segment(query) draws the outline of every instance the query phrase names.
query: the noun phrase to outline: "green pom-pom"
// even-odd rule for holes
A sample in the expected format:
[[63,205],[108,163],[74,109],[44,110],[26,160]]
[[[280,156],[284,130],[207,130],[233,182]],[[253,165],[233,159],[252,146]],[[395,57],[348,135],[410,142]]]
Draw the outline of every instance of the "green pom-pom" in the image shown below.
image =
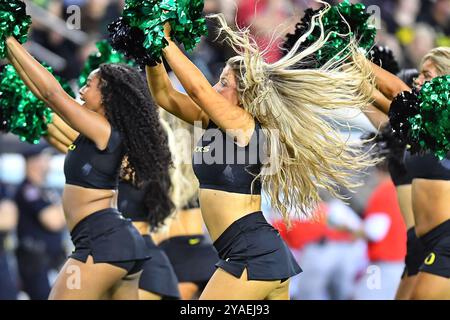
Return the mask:
[[445,158],[450,149],[450,74],[432,79],[424,84],[419,94],[419,114],[409,119],[411,126],[411,137],[420,144],[421,149],[431,151],[441,160]]
[[164,23],[169,22],[171,26],[173,39],[182,44],[188,52],[193,49],[200,40],[201,36],[207,34],[206,22],[202,14],[204,4],[203,0],[127,0],[124,8],[123,17],[128,24],[132,27],[136,27],[142,30],[145,36],[144,46],[151,56],[158,60],[162,55],[162,49],[168,45],[164,35]]
[[[315,53],[313,65],[308,67],[319,68],[329,61],[343,59],[348,53],[347,48],[353,36],[356,40],[360,48],[367,52],[371,49],[375,41],[376,31],[376,27],[370,23],[369,19],[371,14],[365,12],[366,8],[362,3],[351,4],[349,0],[345,0],[336,6],[332,6],[322,17],[322,22],[325,34],[329,36],[327,43],[319,50]],[[300,50],[308,47],[320,39],[321,33],[317,20],[313,31],[301,45]],[[302,21],[297,27],[298,31],[305,32],[309,29],[309,21]],[[320,10],[316,11],[310,11],[308,15],[317,14]],[[295,40],[299,38],[304,34],[298,34]],[[301,25],[306,23],[306,26]]]
[[105,39],[96,43],[96,46],[98,50],[97,52],[90,55],[85,63],[85,64],[78,81],[79,87],[83,87],[86,83],[88,77],[91,72],[100,67],[101,64],[108,63],[125,63],[130,65],[135,66],[134,62],[126,58],[123,54],[116,51],[111,46]]
[[[44,102],[38,99],[25,85],[12,65],[6,65],[0,76],[0,113],[2,114],[4,130],[10,132],[19,137],[21,141],[37,144],[42,136],[47,134],[47,126],[52,120],[53,111],[46,106]],[[76,97],[69,85],[56,77],[60,82],[65,91],[73,97]],[[52,68],[47,67],[50,72]]]
[[[350,37],[346,36],[343,37],[338,34],[347,34],[350,32],[356,39],[358,41],[359,47],[367,51],[373,46],[375,40],[376,32],[376,27],[368,23],[371,15],[365,12],[366,7],[362,4],[351,4],[349,0],[345,0],[338,5],[331,8],[325,15],[323,19],[324,28],[326,33],[331,33],[329,41],[324,48],[317,53],[317,59],[321,65],[334,58],[339,59],[343,57],[338,54],[344,55],[347,53],[345,49],[349,43]],[[309,41],[312,35],[314,41],[319,38],[314,38],[314,32],[308,39]],[[350,25],[351,30],[348,29]]]
[[183,44],[184,48],[188,51],[192,51],[200,41],[202,35],[207,35],[207,28],[205,19],[202,15],[204,5],[203,0],[177,0],[178,3],[177,10],[178,21],[171,21],[171,25],[174,39]]
[[9,36],[13,36],[21,43],[26,42],[28,30],[31,23],[31,17],[26,14],[26,7],[24,2],[17,0],[0,0],[0,58],[6,58],[7,51],[6,46],[6,40]]
[[38,99],[28,90],[12,65],[6,66],[1,75],[0,88],[0,108],[7,123],[8,131],[18,136],[20,140],[35,144],[38,143],[41,136],[46,133],[47,124],[51,122],[52,115],[52,111],[46,107],[44,103]]

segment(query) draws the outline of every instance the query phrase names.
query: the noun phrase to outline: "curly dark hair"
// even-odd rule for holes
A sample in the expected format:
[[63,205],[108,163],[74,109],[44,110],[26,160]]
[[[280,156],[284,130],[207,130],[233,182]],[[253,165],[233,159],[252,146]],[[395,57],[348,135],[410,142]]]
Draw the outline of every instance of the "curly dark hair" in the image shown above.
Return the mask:
[[124,170],[132,174],[132,184],[146,189],[144,201],[149,213],[148,220],[152,231],[160,227],[165,219],[175,210],[169,194],[172,187],[169,172],[172,162],[171,154],[169,148],[167,135],[160,123],[159,114],[147,87],[146,82],[138,70],[125,64],[104,64],[99,67],[100,89],[107,119],[121,134],[123,138],[127,162]]

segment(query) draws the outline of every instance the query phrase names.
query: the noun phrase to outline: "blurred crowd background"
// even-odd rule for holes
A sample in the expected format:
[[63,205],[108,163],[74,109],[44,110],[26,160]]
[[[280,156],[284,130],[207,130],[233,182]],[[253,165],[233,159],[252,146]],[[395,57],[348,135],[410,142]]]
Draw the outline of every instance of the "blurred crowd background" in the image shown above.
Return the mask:
[[[367,289],[368,266],[373,262],[388,262],[396,266],[394,274],[402,269],[403,257],[406,246],[405,232],[397,207],[386,200],[395,197],[395,190],[386,185],[390,180],[384,168],[380,167],[364,175],[365,185],[353,195],[348,205],[338,200],[325,197],[323,219],[316,222],[299,222],[289,232],[267,205],[264,210],[268,217],[280,230],[294,252],[305,272],[292,282],[292,299],[355,299],[363,296],[361,284]],[[43,299],[64,257],[71,249],[59,200],[64,180],[62,170],[64,157],[42,145],[37,147],[19,142],[15,136],[3,134],[0,138],[0,256],[7,257],[0,260],[0,298],[12,298],[8,292],[21,299]],[[125,0],[27,0],[28,12],[34,18],[27,47],[36,58],[49,64],[61,76],[75,85],[86,58],[95,51],[95,42],[108,37],[107,25],[121,14]],[[378,29],[377,42],[392,49],[401,68],[418,68],[422,57],[435,46],[450,46],[450,0],[361,0],[375,16]],[[267,61],[275,61],[283,55],[279,47],[285,34],[293,31],[307,7],[319,8],[319,4],[312,0],[205,0],[205,13],[224,13],[229,23],[249,28],[261,46],[267,49]],[[217,33],[209,20],[209,34],[189,56],[213,84],[217,80],[225,62],[233,53],[226,45],[216,40]],[[371,214],[382,212],[389,217],[388,229],[381,232],[363,232]],[[373,130],[368,121],[362,120],[362,127]],[[375,284],[372,295],[382,291]],[[13,284],[3,280],[6,276],[13,280]],[[379,198],[380,188],[384,188],[383,197]],[[392,243],[401,243],[396,248]]]

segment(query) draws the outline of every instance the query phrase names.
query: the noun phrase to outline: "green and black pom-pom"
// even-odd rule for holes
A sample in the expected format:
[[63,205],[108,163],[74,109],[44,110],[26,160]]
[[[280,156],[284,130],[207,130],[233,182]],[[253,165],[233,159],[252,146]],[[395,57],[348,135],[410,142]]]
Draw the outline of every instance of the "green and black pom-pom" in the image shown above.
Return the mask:
[[[332,59],[339,59],[347,54],[346,48],[350,42],[351,36],[355,38],[361,48],[368,52],[373,46],[375,40],[376,32],[375,26],[370,23],[369,19],[371,15],[365,11],[366,7],[362,3],[352,4],[347,0],[345,0],[339,4],[330,8],[324,15],[322,19],[325,35],[329,35],[328,41],[323,48],[315,53],[313,57],[309,57],[306,63],[302,64],[299,68],[319,68]],[[321,12],[324,8],[315,10],[307,9],[304,16],[296,26],[296,31],[292,34],[288,34],[282,47],[286,52],[291,50],[297,41],[310,29],[313,16]],[[298,51],[302,51],[310,46],[318,40],[321,34],[320,28],[317,24],[312,32],[299,47]]]
[[419,153],[427,151],[431,151],[440,159],[444,159],[450,150],[450,75],[435,78],[429,82],[426,82],[419,93],[415,91],[411,92],[403,92],[393,100],[389,112],[390,122],[395,134],[397,138],[406,142],[410,147],[411,153]]
[[108,63],[125,63],[133,66],[135,65],[134,61],[128,59],[121,53],[113,49],[107,40],[103,40],[96,43],[97,51],[89,56],[80,75],[78,80],[78,84],[80,88],[84,86],[90,73],[100,67],[101,64]]
[[162,51],[168,44],[165,38],[164,31],[164,26],[166,22],[170,23],[172,31],[172,38],[182,44],[187,51],[191,50],[200,42],[201,36],[207,34],[206,19],[202,16],[203,6],[203,0],[127,0],[125,6],[122,17],[107,26],[110,33],[110,41],[113,48],[121,52],[128,58],[132,58],[140,65],[155,65],[156,62],[161,62]]

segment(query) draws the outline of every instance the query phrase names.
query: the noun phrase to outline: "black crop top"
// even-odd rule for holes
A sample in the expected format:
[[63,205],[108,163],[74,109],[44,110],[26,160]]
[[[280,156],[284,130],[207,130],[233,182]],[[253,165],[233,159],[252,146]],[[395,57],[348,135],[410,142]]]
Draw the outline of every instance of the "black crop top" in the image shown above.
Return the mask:
[[[255,178],[261,171],[264,148],[265,138],[259,123],[255,121],[255,130],[248,145],[244,147],[240,147],[234,142],[232,138],[219,128],[211,119],[205,132],[195,148],[193,155],[193,168],[202,189],[212,189],[243,194],[252,194],[251,189],[252,183]],[[261,194],[261,184],[258,178],[253,184],[253,194]]]
[[112,129],[110,138],[106,149],[102,151],[98,149],[96,145],[91,140],[80,134],[69,148],[68,153],[65,159],[64,168],[64,172],[66,180],[66,184],[68,184],[95,189],[117,189],[119,172],[122,160],[124,156],[124,148],[120,134],[117,130]]
[[144,203],[145,191],[142,187],[141,189],[134,187],[131,183],[126,181],[120,180],[119,184],[118,203],[118,209],[124,217],[131,219],[133,221],[144,222],[148,222],[148,210]]
[[435,180],[450,180],[450,151],[447,155],[447,157],[440,161],[435,155],[429,153],[422,155],[412,155],[407,151],[405,154],[405,165],[407,170],[413,178],[417,178]]

